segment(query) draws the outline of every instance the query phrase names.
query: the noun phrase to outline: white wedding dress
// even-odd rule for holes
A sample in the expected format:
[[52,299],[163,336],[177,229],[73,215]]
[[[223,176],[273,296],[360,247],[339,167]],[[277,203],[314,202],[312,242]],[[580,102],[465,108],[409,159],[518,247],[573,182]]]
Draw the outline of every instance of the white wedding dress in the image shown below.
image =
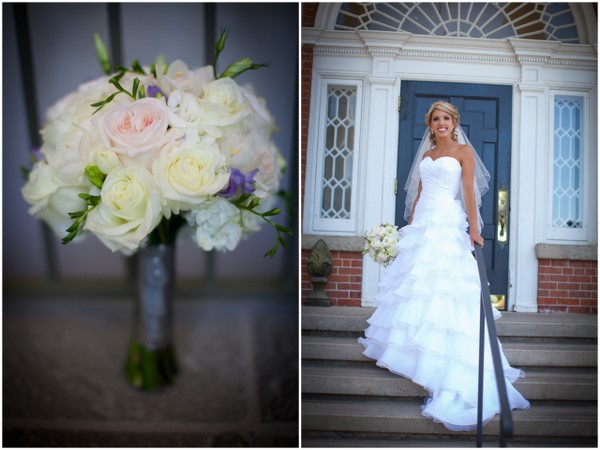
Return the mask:
[[[460,202],[456,198],[462,179],[460,162],[454,158],[446,156],[434,160],[430,157],[424,158],[420,164],[422,191],[415,210],[412,223],[402,228],[397,246],[400,253],[384,275],[376,301],[378,306],[368,322],[370,326],[365,331],[365,337],[358,340],[365,347],[364,354],[377,361],[377,365],[411,379],[428,390],[429,394],[422,408],[423,415],[443,424],[450,430],[472,430],[477,425],[478,358],[480,311],[480,284],[478,271],[467,229],[467,217]],[[483,406],[483,422],[489,421],[500,409],[488,338],[486,329],[485,372]],[[524,376],[524,372],[510,367],[502,351],[501,356],[511,409],[529,409],[529,402],[511,385],[515,380]],[[494,308],[495,319],[501,314]]]

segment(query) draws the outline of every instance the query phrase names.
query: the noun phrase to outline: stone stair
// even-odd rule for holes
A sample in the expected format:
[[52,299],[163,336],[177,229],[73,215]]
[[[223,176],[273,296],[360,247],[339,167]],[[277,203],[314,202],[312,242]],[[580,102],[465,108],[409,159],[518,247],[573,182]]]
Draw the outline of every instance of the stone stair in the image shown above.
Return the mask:
[[[366,319],[373,313],[373,308],[334,307],[330,308],[302,307],[302,447],[475,447],[475,432],[450,432],[443,426],[423,417],[420,412],[420,406],[427,392],[417,384],[375,366],[374,362],[362,355],[362,346],[356,341],[367,326]],[[514,435],[508,442],[509,447],[597,447],[597,317],[588,315],[517,313],[505,312],[496,324],[504,352],[512,366],[526,370],[526,378],[516,381],[515,386],[532,403],[529,411],[513,411]],[[498,446],[499,421],[498,416],[484,427],[484,446]]]

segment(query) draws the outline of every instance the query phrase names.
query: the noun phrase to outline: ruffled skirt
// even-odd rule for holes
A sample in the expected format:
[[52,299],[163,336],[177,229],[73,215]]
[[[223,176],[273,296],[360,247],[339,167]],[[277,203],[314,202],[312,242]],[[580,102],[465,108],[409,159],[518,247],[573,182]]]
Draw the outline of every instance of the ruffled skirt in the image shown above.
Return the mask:
[[[410,379],[430,392],[422,408],[423,415],[443,424],[450,430],[472,430],[477,424],[478,367],[480,308],[480,282],[476,262],[471,252],[470,240],[466,230],[466,219],[463,211],[442,215],[435,213],[429,214],[422,208],[412,225],[403,227],[398,245],[399,255],[388,269],[380,285],[376,310],[368,321],[369,325],[359,342],[365,346],[364,354],[377,361],[377,365]],[[500,411],[498,396],[486,329],[483,419],[485,423]],[[511,385],[515,380],[524,376],[524,372],[510,367],[502,351],[501,356],[511,409],[528,409],[530,403]],[[494,308],[495,319],[501,314]]]

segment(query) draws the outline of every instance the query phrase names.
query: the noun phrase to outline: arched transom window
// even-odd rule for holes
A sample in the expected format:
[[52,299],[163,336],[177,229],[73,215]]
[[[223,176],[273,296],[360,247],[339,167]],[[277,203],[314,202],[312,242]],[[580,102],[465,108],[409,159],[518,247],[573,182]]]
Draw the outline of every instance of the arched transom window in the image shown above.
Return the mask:
[[567,3],[381,3],[345,3],[341,6],[335,27],[339,30],[361,30],[402,31],[420,35],[469,37],[474,38],[503,39],[514,37],[526,39],[553,40],[576,44],[580,42],[574,18]]

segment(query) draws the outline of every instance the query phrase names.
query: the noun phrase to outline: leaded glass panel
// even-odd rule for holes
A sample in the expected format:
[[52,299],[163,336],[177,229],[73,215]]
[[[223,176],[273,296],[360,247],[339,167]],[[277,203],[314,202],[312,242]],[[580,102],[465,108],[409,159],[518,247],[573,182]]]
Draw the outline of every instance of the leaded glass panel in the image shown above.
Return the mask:
[[352,163],[354,148],[355,115],[357,92],[355,87],[341,86],[328,86],[327,109],[325,128],[325,145],[323,156],[322,200],[321,205],[320,217],[326,219],[349,219],[351,214],[352,174]]
[[554,140],[552,225],[557,228],[582,228],[583,215],[582,206],[583,197],[582,192],[582,128],[583,98],[578,96],[556,95],[554,99]]

